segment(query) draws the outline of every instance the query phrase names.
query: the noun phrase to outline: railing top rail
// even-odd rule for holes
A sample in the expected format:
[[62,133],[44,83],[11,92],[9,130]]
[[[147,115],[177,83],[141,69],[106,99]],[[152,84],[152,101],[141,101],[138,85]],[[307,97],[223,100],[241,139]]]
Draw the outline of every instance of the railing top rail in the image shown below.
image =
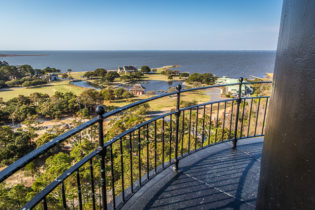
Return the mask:
[[[34,150],[21,158],[4,169],[0,173],[0,183],[2,182],[18,170],[20,169],[39,156],[60,143],[78,133],[86,128],[90,127],[98,121],[97,116],[91,120],[87,122],[82,124],[75,128],[55,138],[49,142]],[[146,99],[141,100],[137,102],[121,107],[109,112],[103,114],[103,118],[105,119],[121,112],[142,104],[158,99],[169,96],[174,95],[178,92],[176,91],[172,92],[159,95]],[[181,90],[180,92],[186,92],[206,89],[213,88],[232,86],[243,84],[254,84],[273,83],[270,81],[259,81],[255,82],[247,82],[227,84],[214,85]]]
[[[260,84],[273,83],[270,81],[258,81],[256,82],[250,82],[234,83],[224,84],[216,85],[206,86],[194,88],[188,89],[183,89],[182,88],[181,93],[186,92],[200,90],[212,88],[224,87],[229,86],[234,86],[242,84],[243,85],[256,84]],[[177,91],[173,92],[173,94],[177,93],[175,92]]]

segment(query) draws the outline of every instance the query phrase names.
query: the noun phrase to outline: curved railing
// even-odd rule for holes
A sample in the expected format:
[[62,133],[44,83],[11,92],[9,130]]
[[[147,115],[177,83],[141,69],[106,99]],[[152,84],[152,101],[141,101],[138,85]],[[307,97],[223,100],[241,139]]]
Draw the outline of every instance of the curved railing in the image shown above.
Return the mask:
[[[55,208],[99,208],[106,209],[109,204],[114,208],[119,208],[137,191],[154,176],[168,167],[174,164],[174,169],[178,171],[178,162],[183,157],[201,149],[215,144],[232,140],[235,149],[238,139],[255,137],[264,135],[265,120],[269,96],[242,97],[242,85],[248,85],[270,83],[265,81],[257,82],[244,82],[241,78],[240,83],[208,86],[181,90],[181,86],[177,86],[177,91],[160,95],[131,104],[106,113],[104,108],[99,106],[96,111],[99,116],[73,129],[45,144],[17,161],[0,172],[0,182],[4,181],[14,173],[35,159],[40,157],[66,140],[76,135],[85,129],[98,126],[98,139],[98,147],[68,169],[25,204],[24,209],[32,209],[42,202],[43,208],[46,209],[51,206]],[[152,118],[125,131],[104,143],[104,121],[109,118],[133,107],[158,99],[176,94],[176,107],[175,111]],[[187,92],[213,88],[218,88],[238,85],[238,97],[199,104],[190,107],[180,108],[181,94]],[[74,197],[74,188],[76,192]]]

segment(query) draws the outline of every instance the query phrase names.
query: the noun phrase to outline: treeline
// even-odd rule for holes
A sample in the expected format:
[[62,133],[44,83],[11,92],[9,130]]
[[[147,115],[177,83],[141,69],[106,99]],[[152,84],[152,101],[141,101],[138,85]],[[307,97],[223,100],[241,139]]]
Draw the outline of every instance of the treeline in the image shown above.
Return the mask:
[[92,89],[88,89],[83,92],[78,96],[70,92],[62,93],[57,91],[52,97],[47,94],[37,93],[33,93],[29,96],[20,95],[6,102],[4,102],[0,97],[0,124],[7,123],[11,122],[12,124],[26,120],[28,117],[33,116],[50,119],[59,118],[65,116],[73,115],[77,115],[84,118],[88,117],[94,114],[96,106],[104,103],[104,100],[108,100],[121,99],[133,97],[133,95],[123,88],[116,89],[104,89],[100,91]]
[[137,81],[141,79],[143,77],[143,72],[148,73],[149,72],[151,71],[149,67],[146,68],[145,67],[142,73],[142,70],[138,72],[131,72],[127,74],[123,74],[121,75],[119,74],[115,71],[107,71],[107,70],[103,68],[99,68],[93,71],[89,71],[85,73],[84,73],[83,77],[87,78],[88,79],[100,79],[102,83],[103,82],[113,82],[116,78],[120,78],[121,81],[130,82]]
[[48,74],[49,73],[59,73],[60,71],[61,70],[55,68],[47,67],[43,69],[33,69],[33,67],[29,65],[22,65],[18,66],[10,65],[6,62],[4,61],[0,62],[0,88],[8,87],[21,86],[27,87],[28,86],[34,86],[43,84],[47,83],[47,79],[44,75]]
[[115,71],[107,71],[106,69],[102,68],[97,68],[97,69],[93,71],[89,71],[85,73],[84,73],[83,77],[87,78],[88,79],[101,79],[101,81],[106,82],[112,82],[116,79],[114,78],[118,78],[121,76]]
[[198,73],[194,73],[190,75],[189,76],[186,81],[187,83],[192,84],[196,83],[209,85],[213,85],[217,79],[217,77],[211,73],[204,73],[202,74]]
[[189,77],[189,73],[185,72],[180,73],[180,71],[179,70],[175,70],[168,69],[161,71],[161,74],[168,76],[168,79],[173,79],[173,77],[178,76],[180,77],[178,78],[185,78]]

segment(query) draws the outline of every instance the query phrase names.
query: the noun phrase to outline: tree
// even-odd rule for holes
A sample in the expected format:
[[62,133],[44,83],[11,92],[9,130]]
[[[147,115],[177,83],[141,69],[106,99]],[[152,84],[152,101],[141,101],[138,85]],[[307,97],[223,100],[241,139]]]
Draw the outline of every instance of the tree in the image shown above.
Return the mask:
[[18,131],[14,132],[11,127],[7,126],[0,126],[0,165],[5,165],[10,164],[17,160],[19,158],[32,151],[36,146],[34,142],[31,142],[31,136],[29,132],[22,131]]
[[83,75],[83,77],[88,78],[88,79],[93,77],[94,76],[94,72],[93,72],[87,71],[89,72],[85,72]]
[[129,75],[122,75],[121,77],[120,75],[120,80],[123,81],[128,82],[132,80],[132,77]]
[[200,73],[194,73],[192,74],[188,77],[187,82],[190,83],[198,82],[202,84],[205,84],[210,85],[214,84],[214,83],[217,78],[217,77],[210,73],[198,74]]
[[180,72],[180,77],[189,77],[189,73],[185,72],[181,73]]
[[107,72],[107,70],[103,68],[98,68],[94,71],[94,75],[97,76],[102,77],[102,78],[106,76]]
[[64,79],[68,78],[68,74],[64,73],[62,75],[62,79]]
[[0,209],[20,209],[27,201],[27,195],[31,190],[31,188],[27,187],[26,188],[23,184],[19,184],[9,188],[5,188],[2,184],[0,187]]
[[145,65],[143,66],[142,66],[140,71],[143,73],[147,73],[151,72],[151,71],[150,67],[149,67]]
[[37,148],[45,144],[46,143],[47,143],[53,139],[57,137],[57,135],[56,134],[46,133],[44,134],[37,139],[36,142]]
[[0,80],[7,81],[15,79],[18,79],[22,77],[23,76],[19,70],[18,70],[16,66],[1,66],[0,69]]
[[123,88],[117,88],[119,89],[115,89],[115,95],[118,99],[122,98],[123,95],[126,90]]
[[9,86],[5,83],[5,81],[4,80],[0,80],[0,88],[5,88]]
[[58,73],[62,71],[60,70],[55,68],[47,67],[42,70],[44,73],[44,74],[51,73]]
[[33,76],[35,73],[34,69],[29,65],[22,65],[18,67],[18,69],[21,73],[23,76]]
[[70,73],[72,72],[72,69],[67,69],[67,71],[70,77]]
[[102,104],[103,100],[103,96],[102,95],[99,91],[93,89],[89,89],[82,92],[79,98],[80,103],[84,105],[85,108],[89,108],[87,109],[91,112],[94,112],[94,106],[99,105],[97,104]]
[[110,82],[112,82],[116,79],[114,78],[118,78],[121,76],[115,71],[111,71],[107,73],[105,77],[105,81]]
[[114,100],[115,98],[115,94],[113,89],[109,88],[110,89],[103,89],[102,88],[101,93],[105,100]]
[[76,161],[79,161],[95,149],[95,147],[91,142],[86,139],[83,139],[83,140],[79,142],[75,145],[74,146],[73,150],[70,152],[70,156]]
[[77,101],[77,96],[70,92],[65,93],[57,92],[54,95],[44,102],[39,105],[36,109],[37,113],[45,117],[50,118],[58,118],[65,114],[72,114],[79,110],[79,105]]
[[24,125],[25,125],[27,130],[30,134],[31,140],[38,136],[35,132],[35,126],[39,125],[38,116],[39,115],[27,115],[26,119],[21,123]]

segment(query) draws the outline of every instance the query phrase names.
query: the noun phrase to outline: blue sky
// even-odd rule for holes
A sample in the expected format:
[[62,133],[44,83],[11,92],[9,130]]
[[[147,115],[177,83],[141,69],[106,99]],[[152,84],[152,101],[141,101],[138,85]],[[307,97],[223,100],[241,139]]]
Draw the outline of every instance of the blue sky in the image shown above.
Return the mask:
[[1,8],[0,17],[1,21],[0,50],[275,50],[277,42],[281,12],[282,0],[141,0],[59,0],[1,0]]

